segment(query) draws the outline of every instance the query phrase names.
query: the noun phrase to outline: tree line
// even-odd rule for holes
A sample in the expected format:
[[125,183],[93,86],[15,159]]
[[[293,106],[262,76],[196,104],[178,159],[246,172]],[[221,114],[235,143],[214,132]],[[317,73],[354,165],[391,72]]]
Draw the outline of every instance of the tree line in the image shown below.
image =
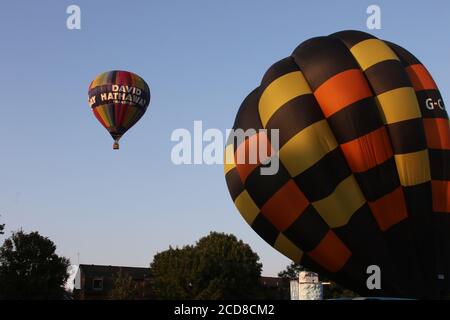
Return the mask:
[[[197,241],[194,245],[187,245],[180,248],[172,247],[155,255],[149,267],[149,277],[146,281],[145,286],[149,293],[147,299],[208,299],[213,300],[236,299],[289,299],[289,281],[296,278],[303,267],[293,264],[278,274],[286,284],[274,289],[263,286],[261,282],[262,265],[258,256],[249,245],[230,234],[212,232]],[[0,249],[0,299],[60,299],[67,295],[65,284],[68,278],[69,259],[56,255],[56,246],[50,239],[35,232],[27,233],[19,229],[6,239]],[[137,299],[139,292],[137,285],[129,275],[119,272],[114,279],[114,284],[109,296],[113,300]],[[325,287],[326,297],[331,297],[354,294],[335,284]],[[4,233],[4,225],[0,225],[0,233]]]

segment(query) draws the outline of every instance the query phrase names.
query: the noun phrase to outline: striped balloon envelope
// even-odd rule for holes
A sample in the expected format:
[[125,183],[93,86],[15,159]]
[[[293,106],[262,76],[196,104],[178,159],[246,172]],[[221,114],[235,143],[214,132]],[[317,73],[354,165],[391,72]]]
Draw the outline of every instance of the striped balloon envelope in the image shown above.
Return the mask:
[[89,103],[95,116],[98,120],[108,131],[114,140],[113,149],[119,149],[119,141],[123,134],[138,122],[145,112],[150,102],[150,91],[148,85],[142,78],[135,74],[127,71],[119,71],[115,70],[102,73],[95,78],[91,83],[89,87]]
[[[237,114],[234,126],[235,131],[229,138],[225,152],[225,177],[231,197],[246,222],[267,242],[295,262],[326,276],[362,295],[436,298],[450,293],[450,133],[448,116],[440,93],[429,72],[412,54],[399,46],[360,31],[343,31],[328,36],[313,38],[300,44],[290,56],[275,63],[266,72],[259,86],[246,97]],[[248,155],[255,146],[267,146],[265,151],[252,164]],[[262,174],[262,168],[278,162],[276,174]],[[278,129],[277,141],[273,141],[273,130]],[[246,134],[238,140],[238,129]]]

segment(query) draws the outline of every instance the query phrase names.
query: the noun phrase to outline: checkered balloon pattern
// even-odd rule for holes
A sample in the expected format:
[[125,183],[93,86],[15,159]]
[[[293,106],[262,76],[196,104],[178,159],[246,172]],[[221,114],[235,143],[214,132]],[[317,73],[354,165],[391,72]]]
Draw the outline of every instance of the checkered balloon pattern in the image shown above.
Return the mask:
[[[234,129],[255,129],[243,140],[229,139],[225,152],[225,177],[231,197],[242,216],[255,232],[276,249],[291,259],[365,296],[438,297],[441,291],[450,288],[450,134],[448,115],[440,93],[431,75],[418,59],[400,46],[360,31],[343,31],[331,35],[309,39],[298,46],[290,56],[275,63],[267,70],[259,86],[245,98],[236,117]],[[247,153],[262,141],[268,146],[267,156],[280,162],[278,172],[272,175],[261,174],[264,161],[238,161],[238,155]],[[367,289],[367,268],[376,264],[381,270],[381,290]],[[273,148],[270,132],[279,129],[278,149]]]

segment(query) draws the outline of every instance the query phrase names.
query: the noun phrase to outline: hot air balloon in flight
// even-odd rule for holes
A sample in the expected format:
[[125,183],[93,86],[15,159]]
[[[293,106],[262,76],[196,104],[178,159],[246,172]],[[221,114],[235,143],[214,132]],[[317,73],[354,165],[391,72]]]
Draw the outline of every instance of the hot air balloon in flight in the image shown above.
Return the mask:
[[95,116],[98,120],[108,131],[114,140],[113,149],[119,149],[119,141],[123,134],[139,121],[144,114],[150,102],[150,92],[149,87],[145,81],[137,75],[131,72],[114,70],[102,73],[93,80],[89,87],[89,103]]
[[[225,152],[225,177],[232,200],[248,224],[267,242],[295,262],[326,276],[364,296],[379,296],[425,298],[438,298],[450,294],[450,137],[449,120],[440,92],[430,74],[417,58],[400,46],[359,31],[342,31],[328,36],[313,38],[301,43],[290,56],[275,63],[266,72],[259,86],[246,97],[237,114],[234,126],[236,132],[229,137]],[[250,163],[248,155],[262,141],[267,146],[266,155],[257,157],[255,163]],[[261,174],[269,162],[278,161],[280,166],[275,174]],[[370,277],[377,267],[380,272],[381,285],[371,286]],[[250,133],[239,141],[236,137],[237,128]],[[278,140],[274,143],[270,130],[278,129]]]

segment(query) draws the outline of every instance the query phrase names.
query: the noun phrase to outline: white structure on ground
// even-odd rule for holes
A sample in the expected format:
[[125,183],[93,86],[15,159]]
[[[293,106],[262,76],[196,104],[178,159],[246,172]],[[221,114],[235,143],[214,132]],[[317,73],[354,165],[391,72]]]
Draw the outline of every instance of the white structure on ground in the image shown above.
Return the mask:
[[299,283],[298,279],[295,279],[290,281],[290,292],[291,300],[299,300]]
[[319,280],[318,274],[311,272],[303,271],[299,273],[299,280],[293,280],[290,282],[291,300],[319,300],[323,299],[323,284]]
[[65,289],[68,291],[72,292],[74,288],[75,280],[76,276],[78,273],[78,266],[76,265],[70,265],[68,268],[69,277],[68,278],[65,285]]

